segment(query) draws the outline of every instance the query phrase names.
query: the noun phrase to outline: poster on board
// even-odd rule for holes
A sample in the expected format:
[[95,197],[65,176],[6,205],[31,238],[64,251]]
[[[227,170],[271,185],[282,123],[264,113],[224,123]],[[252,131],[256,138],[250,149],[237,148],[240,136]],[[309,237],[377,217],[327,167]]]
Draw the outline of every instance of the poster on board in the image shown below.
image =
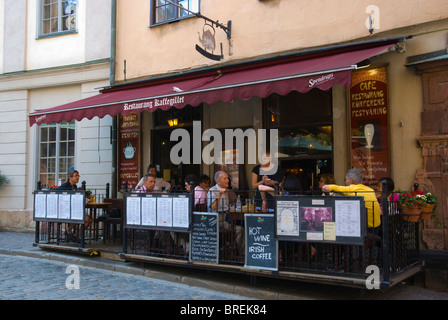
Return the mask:
[[356,196],[303,196],[276,196],[276,215],[275,236],[277,240],[294,241],[325,242],[330,242],[342,244],[363,244],[366,231],[366,210],[363,197]]

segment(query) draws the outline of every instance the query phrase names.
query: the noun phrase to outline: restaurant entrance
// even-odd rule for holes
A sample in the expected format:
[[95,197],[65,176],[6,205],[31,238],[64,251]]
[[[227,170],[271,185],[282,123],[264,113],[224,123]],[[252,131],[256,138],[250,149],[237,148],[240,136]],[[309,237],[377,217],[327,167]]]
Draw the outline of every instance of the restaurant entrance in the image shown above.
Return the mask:
[[301,182],[303,191],[316,190],[318,183],[318,174],[323,173],[333,173],[333,143],[332,100],[332,91],[323,91],[316,88],[306,93],[301,93],[294,91],[285,96],[274,94],[263,100],[263,107],[265,127],[269,129],[278,129],[279,141],[279,164],[288,174],[297,176]]
[[152,132],[152,140],[151,144],[152,148],[152,163],[157,166],[160,177],[172,184],[182,187],[184,186],[183,182],[186,176],[192,174],[199,176],[201,171],[201,165],[193,163],[192,158],[189,164],[173,164],[170,158],[170,153],[172,149],[179,141],[170,141],[170,137],[173,130],[180,128],[187,130],[192,137],[193,121],[202,121],[202,106],[196,107],[188,106],[180,110],[173,108],[168,111],[158,111],[154,112],[153,117],[154,126]]
[[288,175],[293,175],[297,176],[301,184],[303,191],[312,193],[318,189],[319,174],[326,173],[333,174],[333,163],[332,158],[321,158],[317,159],[292,159],[284,160],[280,161],[280,166],[285,170]]

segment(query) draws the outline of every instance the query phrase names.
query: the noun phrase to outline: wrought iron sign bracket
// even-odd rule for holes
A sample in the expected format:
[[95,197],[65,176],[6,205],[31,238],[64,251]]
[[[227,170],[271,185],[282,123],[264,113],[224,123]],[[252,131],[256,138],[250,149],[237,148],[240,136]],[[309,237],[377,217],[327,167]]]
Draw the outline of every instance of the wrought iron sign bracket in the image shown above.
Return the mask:
[[166,2],[192,14],[199,18],[201,18],[224,30],[224,31],[227,35],[227,39],[231,40],[231,20],[228,21],[226,26],[217,20],[215,21],[207,17],[202,15],[202,14],[191,11],[181,6],[180,5],[168,0],[164,0]]
[[215,21],[199,13],[194,12],[187,9],[183,7],[178,4],[168,0],[164,1],[179,8],[197,17],[205,20],[202,37],[199,34],[199,40],[204,47],[204,49],[198,45],[195,46],[196,50],[201,54],[207,58],[212,60],[219,61],[223,59],[223,53],[222,42],[220,45],[221,55],[212,54],[216,48],[215,33],[215,28],[221,28],[226,33],[229,44],[230,49],[231,47],[231,20],[228,21],[226,26],[217,20]]

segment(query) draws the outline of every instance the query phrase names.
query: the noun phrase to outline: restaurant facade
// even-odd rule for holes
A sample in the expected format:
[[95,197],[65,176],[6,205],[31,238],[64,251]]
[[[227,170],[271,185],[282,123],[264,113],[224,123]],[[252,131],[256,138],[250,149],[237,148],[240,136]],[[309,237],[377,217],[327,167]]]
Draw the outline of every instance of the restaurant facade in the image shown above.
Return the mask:
[[[116,133],[117,141],[112,147],[112,172],[101,179],[111,181],[112,194],[119,197],[125,183],[134,187],[149,164],[155,164],[161,178],[181,185],[188,174],[206,174],[211,177],[223,165],[203,158],[212,154],[203,152],[199,163],[192,153],[189,161],[173,164],[171,152],[180,141],[170,138],[175,130],[185,130],[193,140],[199,131],[200,150],[207,150],[210,141],[204,134],[215,129],[224,136],[226,130],[278,130],[278,163],[287,173],[298,176],[305,190],[315,190],[319,173],[333,173],[338,184],[343,184],[346,170],[355,166],[365,170],[365,184],[375,187],[381,177],[390,177],[394,180],[396,189],[411,190],[416,182],[423,188],[438,195],[441,200],[435,216],[444,223],[447,219],[445,195],[448,191],[445,168],[446,140],[444,110],[447,100],[445,85],[448,74],[447,36],[448,30],[448,6],[443,0],[419,3],[379,1],[375,4],[326,1],[298,3],[294,0],[230,1],[216,3],[204,0],[177,1],[182,9],[168,1],[112,1],[112,11],[116,10],[116,23],[112,24],[112,30],[116,30],[115,45],[110,58],[114,77],[108,85],[104,84],[98,95],[62,104],[58,102],[46,109],[33,104],[29,109],[29,123],[32,131],[48,124],[111,117],[111,136]],[[249,161],[249,147],[247,139],[243,148],[214,149],[215,160],[244,153],[245,163],[231,168],[234,189],[250,189],[251,169],[257,164]],[[448,248],[447,229],[433,221],[425,221],[421,227],[421,243],[423,248],[444,250]],[[34,168],[27,181],[37,182],[40,175],[34,164],[36,155],[29,153],[29,168]],[[33,203],[29,199],[26,206],[31,210]],[[87,181],[88,185],[100,183]]]
[[[278,129],[279,164],[288,172],[300,176],[304,189],[315,189],[318,174],[324,172],[334,173],[337,183],[343,184],[346,169],[360,166],[366,173],[366,184],[375,187],[379,178],[389,176],[395,181],[396,189],[411,190],[418,170],[422,169],[436,194],[443,194],[442,170],[437,172],[434,157],[428,158],[428,143],[421,124],[429,110],[423,109],[422,98],[429,99],[434,83],[428,80],[428,86],[423,82],[433,60],[442,66],[446,52],[446,22],[442,17],[446,4],[436,1],[424,5],[425,11],[417,5],[406,9],[385,2],[374,6],[356,5],[348,12],[346,6],[337,6],[330,1],[317,7],[311,3],[302,7],[291,1],[257,1],[247,4],[212,6],[206,1],[182,1],[183,10],[167,3],[158,7],[151,1],[130,4],[117,2],[115,85],[103,89],[100,95],[55,109],[55,113],[37,113],[30,118],[30,124],[40,124],[51,119],[77,119],[95,116],[118,116],[116,126],[128,121],[134,125],[133,133],[123,131],[117,154],[118,164],[117,191],[124,180],[133,186],[151,162],[156,164],[160,175],[166,180],[181,184],[186,175],[203,173],[213,177],[216,164],[171,163],[169,153],[178,142],[169,140],[172,131],[181,128],[192,133],[194,121],[200,121],[202,133],[208,129]],[[238,169],[238,188],[249,188],[251,170],[255,163],[247,164]],[[135,162],[128,164],[124,148],[134,151]],[[445,248],[447,240],[438,237],[436,248]],[[443,205],[438,208],[439,219],[444,220]],[[199,9],[201,16],[197,17],[192,12]],[[247,18],[249,12],[258,24]],[[341,26],[337,32],[332,31],[335,25]],[[277,18],[263,19],[267,14]],[[209,143],[202,141],[202,148]]]

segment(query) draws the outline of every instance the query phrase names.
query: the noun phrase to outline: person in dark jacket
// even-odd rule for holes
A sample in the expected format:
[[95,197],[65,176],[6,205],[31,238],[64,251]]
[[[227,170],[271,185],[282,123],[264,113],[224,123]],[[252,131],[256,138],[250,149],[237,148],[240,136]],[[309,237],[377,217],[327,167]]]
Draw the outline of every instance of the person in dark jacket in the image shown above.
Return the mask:
[[[79,181],[80,176],[78,171],[71,168],[68,172],[68,177],[67,181],[60,186],[59,185],[58,190],[78,190],[77,184]],[[78,228],[78,232],[77,235],[74,235],[74,229],[76,225],[77,224],[68,224],[66,231],[66,236],[69,241],[75,242],[79,242],[80,235],[81,231],[81,228]],[[85,228],[89,227],[92,219],[89,215],[85,215]]]

